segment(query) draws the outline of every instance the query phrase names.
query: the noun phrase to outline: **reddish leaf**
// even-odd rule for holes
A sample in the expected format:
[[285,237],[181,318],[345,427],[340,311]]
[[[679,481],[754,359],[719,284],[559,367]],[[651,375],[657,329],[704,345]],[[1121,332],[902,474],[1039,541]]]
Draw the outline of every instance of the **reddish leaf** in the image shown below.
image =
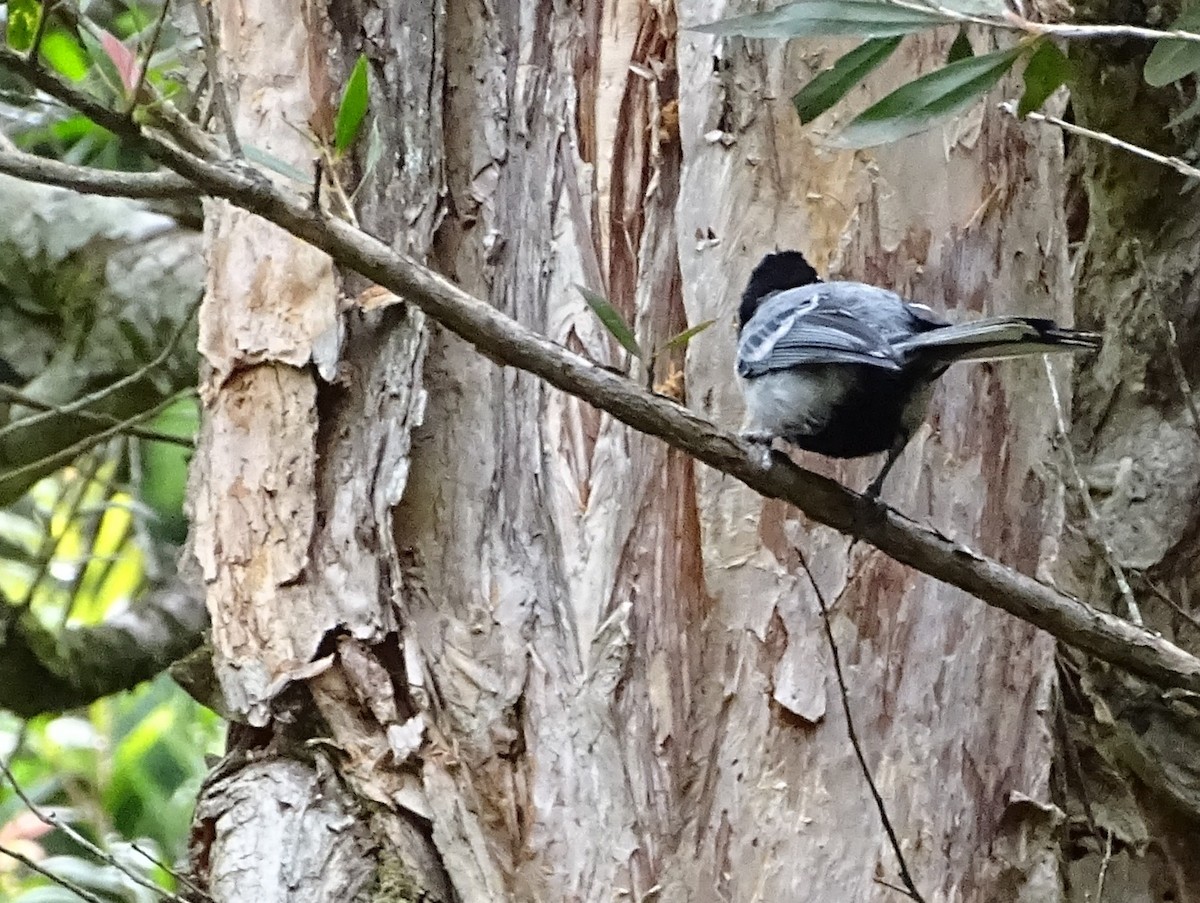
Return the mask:
[[120,40],[110,33],[102,30],[101,43],[105,52],[114,65],[128,94],[133,91],[139,79],[139,68],[136,56]]

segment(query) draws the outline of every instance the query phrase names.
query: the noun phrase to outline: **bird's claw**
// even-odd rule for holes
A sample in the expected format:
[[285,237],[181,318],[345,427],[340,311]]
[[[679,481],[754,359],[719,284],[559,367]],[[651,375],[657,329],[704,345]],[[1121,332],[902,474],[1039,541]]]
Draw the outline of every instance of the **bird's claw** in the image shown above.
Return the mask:
[[765,468],[770,465],[772,447],[775,437],[772,433],[762,430],[744,430],[739,434],[740,438],[759,449],[761,465]]

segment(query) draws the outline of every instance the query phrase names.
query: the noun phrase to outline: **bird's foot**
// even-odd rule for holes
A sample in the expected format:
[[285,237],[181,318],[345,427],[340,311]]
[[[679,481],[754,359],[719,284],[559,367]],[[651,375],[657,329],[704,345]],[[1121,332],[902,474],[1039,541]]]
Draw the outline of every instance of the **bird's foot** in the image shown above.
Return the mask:
[[764,430],[744,430],[739,434],[740,438],[758,448],[760,453],[760,463],[765,468],[770,465],[772,447],[776,435]]

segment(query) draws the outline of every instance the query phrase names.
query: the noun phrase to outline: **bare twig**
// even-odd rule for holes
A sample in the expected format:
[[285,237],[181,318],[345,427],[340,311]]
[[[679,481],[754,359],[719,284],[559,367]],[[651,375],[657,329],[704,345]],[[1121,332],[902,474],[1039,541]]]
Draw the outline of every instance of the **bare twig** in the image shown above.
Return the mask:
[[1165,333],[1168,358],[1171,364],[1173,373],[1177,381],[1182,399],[1188,412],[1194,432],[1200,439],[1200,411],[1197,407],[1190,384],[1183,365],[1178,345],[1176,330],[1159,305],[1156,309],[1156,313]]
[[[25,393],[8,386],[0,385],[0,399],[39,411],[60,414],[65,413],[60,406],[47,403],[31,397]],[[188,449],[194,448],[194,440],[139,426],[131,426],[124,429],[124,434],[145,440],[167,443]],[[93,422],[109,425],[116,425],[122,422],[119,417],[83,410],[69,415]],[[27,425],[27,418],[15,422],[16,426],[24,429]]]
[[1043,356],[1043,363],[1056,416],[1056,425],[1072,485],[1081,500],[1091,525],[1091,536],[1094,542],[1100,546],[1125,603],[1127,616],[1132,623],[1142,627],[1143,621],[1137,601],[1123,569],[1105,535],[1099,514],[1092,500],[1090,491],[1083,478],[1077,463],[1067,428],[1063,407],[1048,356]]
[[316,212],[320,212],[321,206],[321,191],[324,174],[324,158],[319,155],[313,160],[313,179],[310,203],[310,209]]
[[[1178,157],[1172,156],[1165,156],[1122,140],[1110,134],[1093,130],[1068,122],[1057,117],[1034,111],[1026,114],[1026,118],[1033,121],[1055,126],[1069,133],[1101,142],[1171,168],[1183,175],[1194,178],[1200,178],[1200,170]],[[1000,109],[1017,117],[1017,106],[1015,101],[1009,100],[1000,104]]]
[[[118,469],[115,465],[121,453],[122,440],[118,437],[108,443],[104,458],[95,455],[96,467],[93,475],[81,488],[85,490],[99,476],[104,464],[112,464],[98,486],[101,500],[98,506],[78,511],[86,515],[79,523],[79,554],[84,563],[75,568],[71,583],[65,589],[66,604],[62,608],[58,626],[60,631],[66,629],[75,608],[82,595],[81,589],[89,574],[93,576],[93,586],[101,587],[118,562],[121,551],[132,534],[136,518],[130,517],[124,520],[121,537],[112,544],[113,553],[103,557],[97,554],[96,545],[105,516],[116,507],[112,500],[116,490]],[[73,514],[67,520],[75,523],[77,515]],[[98,573],[92,568],[93,563],[99,565]]]
[[81,886],[70,880],[54,873],[43,867],[28,857],[7,847],[0,845],[0,853],[9,857],[20,863],[30,870],[40,874],[55,884],[75,894],[87,903],[106,903],[102,899]]
[[904,887],[898,888],[890,884],[886,886],[901,890],[918,903],[926,903],[916,887],[906,862],[896,833],[886,809],[884,801],[873,778],[855,728],[848,692],[839,652],[833,632],[828,605],[803,552],[796,548],[798,557],[816,597],[821,614],[824,633],[831,656],[840,698],[845,717],[848,736],[873,799],[885,832],[898,862],[900,878]]
[[225,131],[225,136],[231,155],[239,159],[243,157],[243,150],[237,134],[225,91],[223,81],[219,76],[219,66],[216,52],[215,21],[211,3],[204,0],[193,0],[205,61],[205,65],[214,107]]
[[[35,415],[10,422],[0,427],[0,439],[18,429],[26,429],[57,416],[77,413],[126,388],[135,384],[164,363],[175,350],[180,339],[184,335],[202,300],[202,295],[194,301],[158,355],[137,370],[94,392]],[[119,422],[115,425],[123,425],[122,432],[142,421],[138,416]]]
[[1095,903],[1102,903],[1106,876],[1112,855],[1112,832],[1111,829],[1106,832],[1106,838],[1104,855],[1099,869],[1095,899]]
[[64,466],[91,449],[108,440],[127,431],[130,427],[156,416],[176,401],[194,393],[195,389],[185,389],[170,396],[154,406],[108,428],[87,436],[75,443],[48,455],[0,474],[0,485],[23,478],[45,468]]
[[27,54],[28,59],[35,64],[39,64],[40,49],[48,26],[49,18],[54,9],[56,0],[49,0],[41,8],[41,13],[32,42]]
[[174,903],[187,903],[184,899],[140,874],[122,863],[107,851],[97,846],[66,822],[53,813],[44,811],[34,803],[21,787],[7,764],[0,762],[0,770],[20,799],[34,816],[44,824],[59,830],[86,851],[124,874],[135,883]]
[[195,185],[173,172],[139,173],[92,169],[87,188],[82,188],[79,183],[79,168],[51,160],[24,154],[20,160],[12,160],[7,174],[29,181],[71,189],[108,197],[124,197],[144,199],[192,199],[196,197]]
[[1200,33],[1171,29],[1164,30],[1124,24],[1088,24],[1035,22],[1011,13],[1003,17],[984,16],[969,14],[931,2],[900,0],[887,0],[890,6],[924,12],[933,12],[944,18],[947,23],[976,24],[996,29],[1020,32],[1033,35],[1046,35],[1064,39],[1076,39],[1093,40],[1130,38],[1157,41],[1167,38],[1200,43]]
[[1196,630],[1200,632],[1200,620],[1193,614],[1185,609],[1173,599],[1157,584],[1143,574],[1138,576],[1155,597],[1167,605],[1187,623]]
[[[972,551],[962,544],[801,467],[779,454],[764,461],[760,451],[681,405],[651,394],[521,325],[491,305],[468,294],[443,277],[341,219],[314,214],[303,199],[242,164],[219,165],[152,136],[54,74],[32,67],[19,55],[0,46],[0,65],[122,137],[138,150],[197,184],[197,193],[222,198],[273,223],[412,304],[499,363],[526,371],[606,412],[636,430],[660,439],[768,497],[786,500],[818,522],[867,541],[895,559],[954,586],[1047,631],[1067,643],[1156,683],[1200,692],[1200,660],[1162,638]],[[0,172],[22,159],[21,153],[0,152]],[[81,167],[77,185],[84,188],[94,176]]]
[[[48,572],[67,530],[56,537],[53,533],[54,517],[48,518],[35,566],[35,571],[22,598],[16,605],[17,610],[28,608],[38,588]],[[100,466],[99,459],[90,459],[85,466],[80,468],[74,479],[64,484],[54,506],[55,508],[66,502],[63,518],[67,524],[74,521],[82,504],[89,484],[95,476]],[[76,490],[72,496],[69,495],[72,489]]]
[[131,93],[127,114],[132,115],[137,106],[140,94],[146,80],[152,57],[156,49],[170,5],[170,0],[162,0],[161,7],[152,32],[148,47],[145,52],[145,57],[139,68],[137,80]]

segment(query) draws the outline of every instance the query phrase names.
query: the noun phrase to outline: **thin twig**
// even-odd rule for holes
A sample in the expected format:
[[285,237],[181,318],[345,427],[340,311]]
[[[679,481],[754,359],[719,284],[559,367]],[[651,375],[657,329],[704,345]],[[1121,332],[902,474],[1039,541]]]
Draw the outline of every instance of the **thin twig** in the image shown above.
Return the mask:
[[224,129],[229,151],[232,156],[241,159],[244,155],[243,148],[237,135],[233,119],[224,89],[224,82],[219,76],[219,69],[216,51],[215,21],[211,3],[204,0],[193,0],[204,55],[205,65],[213,103]]
[[321,206],[321,191],[324,172],[324,160],[322,156],[318,155],[313,162],[313,171],[314,171],[310,203],[310,209],[316,212],[320,212]]
[[[96,465],[95,472],[87,482],[91,484],[95,480],[104,464],[112,464],[100,487],[100,503],[94,510],[90,506],[79,525],[79,539],[80,557],[83,563],[75,568],[70,585],[65,588],[66,603],[63,607],[58,626],[60,630],[65,630],[76,606],[82,595],[81,589],[89,574],[94,574],[93,587],[100,588],[119,560],[120,553],[132,533],[136,517],[125,518],[121,537],[112,545],[114,552],[102,558],[96,551],[96,543],[106,515],[115,508],[112,499],[117,485],[118,461],[121,450],[119,437],[110,442],[104,458],[95,455]],[[73,522],[77,519],[73,513],[66,521]],[[92,569],[93,563],[99,566],[98,574]]]
[[1188,411],[1192,426],[1198,438],[1200,438],[1200,412],[1197,408],[1190,384],[1185,372],[1178,345],[1176,332],[1174,326],[1166,316],[1160,305],[1156,309],[1156,313],[1165,333],[1167,350],[1172,369],[1180,390],[1181,397]]
[[[1170,168],[1187,177],[1200,178],[1200,169],[1175,156],[1165,156],[1122,140],[1110,134],[1093,130],[1068,122],[1057,117],[1034,111],[1026,114],[1026,118],[1033,121],[1057,127],[1069,133],[1094,140],[1128,152]],[[1014,116],[1018,116],[1016,101],[1009,100],[1000,104],[1000,109]]]
[[187,903],[184,899],[140,874],[122,863],[110,853],[94,844],[64,820],[60,819],[56,814],[46,812],[36,805],[19,784],[15,776],[5,763],[0,763],[0,770],[13,788],[16,794],[34,816],[44,824],[59,830],[86,851],[122,873],[135,883],[174,903]]
[[[174,351],[180,339],[184,335],[202,300],[202,294],[193,302],[159,354],[137,370],[94,392],[57,406],[52,411],[46,411],[0,426],[0,439],[19,428],[24,429],[61,415],[76,413],[141,380],[158,367],[165,363]],[[138,418],[133,418],[118,422],[130,426],[140,422]]]
[[190,890],[201,900],[212,901],[210,894],[193,881],[188,875],[171,867],[143,848],[135,841],[130,840],[126,842],[128,846],[157,868],[161,869]]
[[911,2],[904,0],[886,0],[891,6],[928,13],[935,13],[944,18],[947,23],[975,24],[1001,30],[1014,31],[1034,35],[1046,35],[1064,39],[1083,39],[1087,40],[1132,38],[1155,41],[1170,39],[1200,43],[1200,33],[1173,29],[1164,30],[1124,24],[1088,24],[1035,22],[1012,13],[999,17],[973,15],[933,3]]
[[26,57],[34,64],[39,64],[39,58],[40,50],[48,25],[49,18],[54,8],[56,0],[49,0],[41,7],[41,15],[38,22],[33,40]]
[[136,107],[150,67],[152,57],[156,49],[170,4],[170,0],[162,0],[162,4],[146,51],[144,61],[139,68],[138,76],[131,95],[126,115],[132,116]]
[[1125,602],[1127,616],[1131,622],[1138,626],[1144,625],[1137,601],[1123,569],[1105,535],[1100,517],[1079,469],[1067,428],[1063,407],[1048,356],[1043,356],[1043,363],[1056,416],[1057,430],[1073,487],[1080,498],[1092,527],[1091,538],[1100,547]]
[[1111,829],[1106,832],[1105,852],[1100,867],[1098,876],[1095,903],[1102,903],[1106,875],[1112,856],[1112,833]]
[[[17,610],[26,609],[31,603],[38,588],[48,572],[62,542],[68,531],[64,530],[56,537],[53,532],[54,510],[66,502],[65,510],[62,512],[64,521],[69,524],[75,520],[81,507],[90,482],[95,477],[100,465],[99,459],[91,458],[78,472],[72,481],[64,483],[51,511],[51,517],[47,518],[46,527],[36,561],[36,570],[22,598],[15,606]],[[67,502],[71,489],[75,490],[73,497]]]
[[839,652],[832,629],[828,605],[803,552],[797,547],[798,557],[816,596],[821,613],[824,632],[831,656],[840,698],[846,721],[847,733],[877,809],[884,829],[898,862],[900,877],[904,885],[903,892],[918,903],[926,903],[916,887],[903,854],[898,838],[886,809],[884,801],[873,778],[855,728],[846,683]]
[[[126,435],[146,440],[171,444],[188,449],[193,449],[195,444],[192,439],[138,426],[130,426],[123,431]],[[25,393],[8,386],[0,385],[0,399],[39,411],[63,414],[60,406],[50,404],[31,397]],[[117,416],[83,410],[67,415],[94,422],[113,426],[122,422]],[[18,427],[23,428],[27,425],[27,418],[14,422]]]
[[1175,601],[1159,586],[1143,574],[1138,574],[1140,578],[1153,595],[1171,608],[1191,626],[1196,630],[1200,632],[1200,620],[1193,614],[1184,609],[1180,604]]
[[156,416],[175,402],[194,393],[195,389],[184,389],[165,399],[158,404],[110,427],[97,433],[87,436],[73,444],[44,457],[12,469],[0,475],[0,486],[12,481],[25,477],[42,469],[63,466],[101,443],[125,432],[132,426]]
[[37,863],[30,858],[10,848],[0,845],[0,853],[12,858],[31,870],[41,875],[57,885],[75,894],[88,903],[106,903],[102,899],[81,886],[66,878],[55,874]]
[[[111,170],[89,169],[90,176],[84,189],[79,182],[79,167],[23,153],[20,157],[6,157],[6,174],[25,180],[102,196],[144,199],[195,199],[197,194],[194,184],[171,171],[149,172],[126,172]],[[10,149],[0,133],[0,146]]]

